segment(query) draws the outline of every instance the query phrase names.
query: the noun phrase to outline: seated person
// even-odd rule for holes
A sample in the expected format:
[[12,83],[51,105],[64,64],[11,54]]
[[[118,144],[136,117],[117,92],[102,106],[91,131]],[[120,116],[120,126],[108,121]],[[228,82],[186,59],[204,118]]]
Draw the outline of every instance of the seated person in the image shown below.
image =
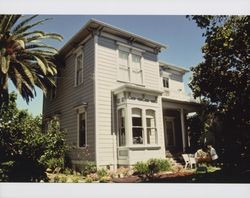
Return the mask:
[[210,144],[208,145],[207,146],[209,155],[211,159],[212,163],[212,165],[216,165],[215,164],[218,158],[218,156],[215,149],[213,148],[211,144]]
[[211,161],[211,159],[207,152],[206,153],[206,148],[204,147],[203,146],[200,150],[199,148],[195,154],[195,158],[198,163],[207,162]]

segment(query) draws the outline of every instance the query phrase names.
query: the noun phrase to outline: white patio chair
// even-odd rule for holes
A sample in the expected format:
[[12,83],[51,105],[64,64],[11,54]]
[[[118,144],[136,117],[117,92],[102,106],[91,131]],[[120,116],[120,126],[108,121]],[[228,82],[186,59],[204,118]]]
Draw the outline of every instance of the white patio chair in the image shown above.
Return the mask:
[[197,163],[195,157],[190,155],[189,158],[189,162],[192,170],[193,166],[194,164],[194,168],[197,168]]
[[189,165],[192,170],[193,166],[193,164],[196,169],[196,161],[194,157],[192,156],[187,155],[189,154],[182,154],[182,156],[185,162],[185,168],[186,170]]

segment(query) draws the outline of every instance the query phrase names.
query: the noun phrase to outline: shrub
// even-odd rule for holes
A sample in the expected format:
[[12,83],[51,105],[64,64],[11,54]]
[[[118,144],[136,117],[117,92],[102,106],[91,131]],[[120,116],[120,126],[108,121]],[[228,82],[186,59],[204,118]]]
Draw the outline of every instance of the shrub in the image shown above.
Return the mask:
[[171,166],[170,162],[166,159],[150,159],[148,162],[150,166],[151,164],[152,170],[153,168],[156,172],[167,171],[171,170]]
[[[2,173],[0,179],[5,181],[20,182],[38,181],[42,180],[46,181],[47,177],[45,171],[48,166],[61,166],[61,160],[67,148],[65,142],[64,134],[56,124],[56,122],[52,124],[48,131],[45,133],[42,132],[42,120],[40,116],[34,117],[24,110],[18,110],[16,106],[16,94],[10,94],[10,100],[7,108],[2,109],[0,116],[0,169]],[[10,167],[5,164],[11,161],[12,163]]]
[[67,168],[62,172],[66,175],[71,175],[73,172],[71,169]]
[[135,173],[139,174],[140,175],[145,175],[149,173],[149,168],[147,163],[145,162],[138,162],[134,165],[134,169]]
[[64,162],[63,158],[51,158],[53,159],[49,159],[44,162],[47,168],[49,168],[53,170],[57,168],[58,167],[63,167],[63,162]]
[[60,181],[60,177],[57,175],[55,176],[53,181],[56,183],[58,183]]
[[108,176],[108,173],[106,169],[101,169],[97,170],[97,176],[100,178],[107,176]]
[[90,161],[88,161],[84,162],[83,164],[81,164],[79,168],[82,175],[85,176],[86,176],[92,173],[95,173],[97,170],[95,163]]
[[65,183],[67,182],[67,176],[63,175],[60,177],[60,182]]
[[167,171],[171,169],[171,166],[168,160],[164,159],[150,159],[146,162],[138,162],[134,165],[134,169],[135,173],[139,174],[140,175],[152,176],[154,174],[163,171]]

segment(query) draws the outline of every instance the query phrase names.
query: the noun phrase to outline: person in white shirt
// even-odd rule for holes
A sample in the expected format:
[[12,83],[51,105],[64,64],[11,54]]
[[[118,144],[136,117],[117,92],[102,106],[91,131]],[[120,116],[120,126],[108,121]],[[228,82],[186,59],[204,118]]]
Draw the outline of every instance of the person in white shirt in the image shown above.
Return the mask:
[[211,144],[209,144],[208,146],[207,144],[208,151],[212,161],[212,163],[214,166],[218,158],[218,156],[215,149],[213,148]]

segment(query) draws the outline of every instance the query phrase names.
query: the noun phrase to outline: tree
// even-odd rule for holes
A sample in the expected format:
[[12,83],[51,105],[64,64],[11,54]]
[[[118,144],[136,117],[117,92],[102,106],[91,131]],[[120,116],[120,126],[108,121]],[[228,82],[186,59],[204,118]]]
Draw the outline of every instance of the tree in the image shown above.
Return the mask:
[[56,33],[48,33],[38,30],[34,30],[35,27],[50,19],[45,19],[34,22],[31,21],[38,15],[27,17],[23,17],[20,15],[0,15],[0,109],[4,101],[8,101],[8,80],[11,80],[18,91],[27,103],[36,96],[35,86],[39,88],[46,94],[47,87],[55,86],[54,77],[57,74],[56,57],[58,50],[42,41],[49,39],[62,41],[62,36]]
[[202,49],[204,61],[191,69],[193,73],[193,78],[190,85],[195,97],[202,97],[205,102],[209,104],[211,112],[215,114],[214,118],[221,126],[223,130],[219,130],[220,132],[217,139],[224,151],[225,158],[232,158],[235,156],[245,156],[249,161],[250,147],[250,116],[249,112],[250,106],[250,36],[250,16],[188,16],[197,23],[197,26],[204,30],[205,43]]
[[68,148],[66,145],[65,134],[60,129],[56,121],[52,120],[50,125],[45,133],[42,130],[42,120],[40,116],[34,117],[27,112],[27,110],[18,110],[16,104],[16,94],[11,93],[9,97],[9,103],[7,108],[3,108],[0,117],[0,181],[38,181],[46,179],[45,169],[48,168],[63,167],[63,158]]

